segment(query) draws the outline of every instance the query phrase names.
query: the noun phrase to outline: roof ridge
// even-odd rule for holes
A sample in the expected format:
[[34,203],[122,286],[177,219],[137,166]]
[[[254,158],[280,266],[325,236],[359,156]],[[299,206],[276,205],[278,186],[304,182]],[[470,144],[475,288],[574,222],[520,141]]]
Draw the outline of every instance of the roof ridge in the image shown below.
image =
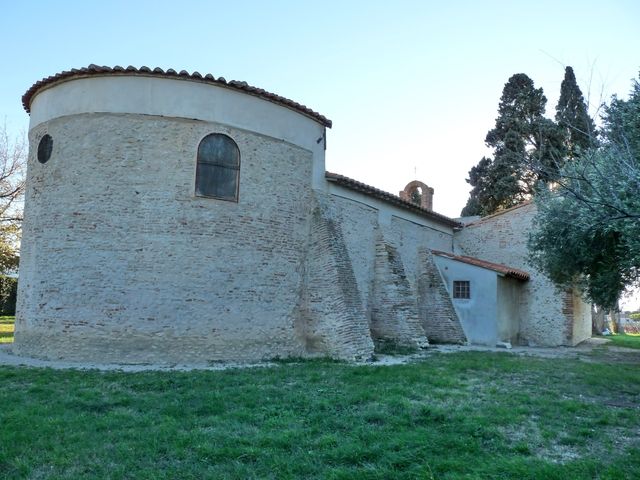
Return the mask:
[[331,172],[325,170],[325,178],[347,188],[350,188],[399,206],[417,213],[445,223],[452,227],[462,227],[461,223],[444,215],[438,213],[421,207],[396,195],[364,183],[346,176]]
[[22,103],[25,110],[29,114],[32,99],[40,89],[57,82],[79,77],[108,74],[117,75],[132,75],[155,76],[167,78],[176,78],[202,82],[242,91],[249,94],[297,111],[330,128],[332,124],[331,120],[306,106],[284,97],[250,85],[244,81],[232,80],[228,81],[223,77],[216,78],[211,74],[202,75],[197,71],[190,73],[185,70],[177,71],[173,69],[164,70],[158,67],[152,69],[146,66],[138,68],[133,66],[123,67],[118,65],[114,67],[102,66],[91,64],[87,67],[63,71],[35,82],[25,93],[22,97]]
[[469,223],[464,226],[466,227],[473,226],[483,222],[483,221],[492,219],[493,218],[510,212],[519,208],[521,208],[534,203],[534,199],[529,199],[523,201],[518,204],[503,210],[498,211],[483,217],[475,221]]

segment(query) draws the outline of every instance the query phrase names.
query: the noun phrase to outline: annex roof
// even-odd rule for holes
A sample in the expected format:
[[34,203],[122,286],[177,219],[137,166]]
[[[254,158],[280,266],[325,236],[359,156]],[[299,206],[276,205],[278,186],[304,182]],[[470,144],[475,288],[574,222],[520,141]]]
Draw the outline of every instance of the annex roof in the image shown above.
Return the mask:
[[434,220],[451,227],[461,227],[462,224],[450,218],[419,206],[409,201],[401,199],[400,197],[363,183],[345,176],[326,171],[324,176],[328,181],[344,187],[364,194],[376,198],[404,209],[412,211],[424,217]]
[[203,75],[196,71],[190,73],[184,70],[178,72],[172,69],[164,70],[160,68],[151,68],[144,66],[137,68],[132,66],[124,67],[119,66],[111,67],[91,64],[87,67],[65,71],[56,74],[45,78],[33,84],[22,97],[22,104],[27,113],[30,113],[31,102],[34,96],[41,90],[59,82],[97,75],[103,76],[107,75],[148,76],[180,79],[212,84],[240,91],[247,94],[252,95],[296,111],[311,118],[326,127],[331,127],[333,123],[329,119],[307,107],[294,101],[251,85],[246,82],[233,80],[228,81],[223,77],[216,78],[210,74]]
[[491,262],[479,259],[473,257],[457,255],[445,252],[435,250],[431,250],[434,255],[447,258],[464,263],[491,270],[509,277],[524,281],[530,280],[530,276],[527,272],[504,265]]

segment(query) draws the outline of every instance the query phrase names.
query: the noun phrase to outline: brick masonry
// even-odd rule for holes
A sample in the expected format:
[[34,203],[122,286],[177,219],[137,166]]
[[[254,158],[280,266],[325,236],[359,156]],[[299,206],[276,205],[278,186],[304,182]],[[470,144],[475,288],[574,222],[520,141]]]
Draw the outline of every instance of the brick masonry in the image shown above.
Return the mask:
[[335,358],[362,360],[370,358],[373,353],[373,344],[369,331],[369,323],[358,287],[352,263],[348,253],[343,233],[335,211],[326,195],[318,194],[313,202],[312,223],[309,238],[309,246],[305,263],[305,282],[301,297],[301,312],[298,330],[301,334],[308,354],[328,355]]
[[420,195],[420,207],[421,207],[427,210],[433,210],[433,201],[434,189],[419,181],[415,180],[405,186],[403,190],[399,192],[399,197],[404,200],[412,202],[413,194],[417,191]]
[[[310,182],[312,163],[311,152],[276,139],[210,122],[136,115],[85,114],[59,118],[38,126],[30,132],[31,152],[29,157],[15,351],[40,356],[127,362],[155,362],[240,360],[304,354],[304,349],[294,334],[295,316],[303,281],[302,270],[310,225],[305,205],[312,201],[312,190],[299,188]],[[195,157],[199,140],[211,132],[225,133],[235,140],[241,151],[240,196],[239,203],[194,197]],[[42,165],[34,157],[38,141],[46,131],[55,141],[50,161]]]
[[429,344],[421,321],[417,303],[417,293],[410,283],[405,270],[403,261],[397,248],[387,242],[380,233],[376,241],[375,269],[373,297],[374,301],[371,318],[371,334],[375,342],[381,345],[388,344],[416,348],[424,348]]
[[566,292],[555,287],[549,279],[539,272],[528,262],[527,243],[536,209],[534,203],[527,203],[520,206],[475,222],[455,234],[456,253],[464,254],[503,264],[529,272],[531,276],[529,281],[523,284],[520,307],[520,324],[519,341],[523,344],[535,346],[548,346],[575,345],[590,337],[590,320],[586,312],[590,311],[589,306],[573,291],[568,297]]
[[[335,214],[339,219],[367,315],[370,320],[372,337],[379,343],[390,342],[413,347],[423,346],[431,339],[441,342],[464,343],[466,339],[440,274],[427,255],[430,247],[450,251],[453,244],[453,231],[434,226],[422,225],[398,216],[392,216],[389,223],[381,223],[376,210],[357,202],[335,196],[332,201],[337,208]],[[425,277],[431,274],[431,281],[425,283]],[[428,325],[431,329],[431,333],[424,331]]]
[[418,280],[418,294],[420,313],[423,323],[424,331],[432,343],[455,343],[462,344],[467,342],[466,337],[440,272],[434,262],[432,253],[426,248],[422,248],[419,253],[419,263],[422,267]]

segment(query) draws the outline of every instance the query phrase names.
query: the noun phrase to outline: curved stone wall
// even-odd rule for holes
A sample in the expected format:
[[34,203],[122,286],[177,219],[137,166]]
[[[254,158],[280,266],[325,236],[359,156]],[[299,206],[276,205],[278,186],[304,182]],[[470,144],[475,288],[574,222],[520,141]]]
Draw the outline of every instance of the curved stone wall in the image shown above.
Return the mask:
[[[34,356],[108,362],[212,362],[220,360],[253,360],[304,353],[304,343],[293,328],[298,312],[309,220],[304,205],[310,203],[315,172],[324,171],[323,126],[291,110],[251,96],[208,85],[179,80],[106,76],[68,81],[42,91],[33,99],[18,306],[14,352]],[[194,196],[196,153],[200,139],[211,133],[225,133],[238,144],[241,159],[238,203]],[[50,159],[44,164],[37,160],[38,143],[46,133],[54,140]]]

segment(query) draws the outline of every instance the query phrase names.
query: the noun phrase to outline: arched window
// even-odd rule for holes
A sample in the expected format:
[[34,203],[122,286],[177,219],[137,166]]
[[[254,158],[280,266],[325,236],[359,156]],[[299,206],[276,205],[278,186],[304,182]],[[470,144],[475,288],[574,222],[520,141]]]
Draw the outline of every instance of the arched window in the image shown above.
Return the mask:
[[229,136],[222,134],[211,134],[202,139],[198,147],[195,192],[197,196],[209,197],[233,201],[238,201],[240,158],[240,153],[237,145]]

